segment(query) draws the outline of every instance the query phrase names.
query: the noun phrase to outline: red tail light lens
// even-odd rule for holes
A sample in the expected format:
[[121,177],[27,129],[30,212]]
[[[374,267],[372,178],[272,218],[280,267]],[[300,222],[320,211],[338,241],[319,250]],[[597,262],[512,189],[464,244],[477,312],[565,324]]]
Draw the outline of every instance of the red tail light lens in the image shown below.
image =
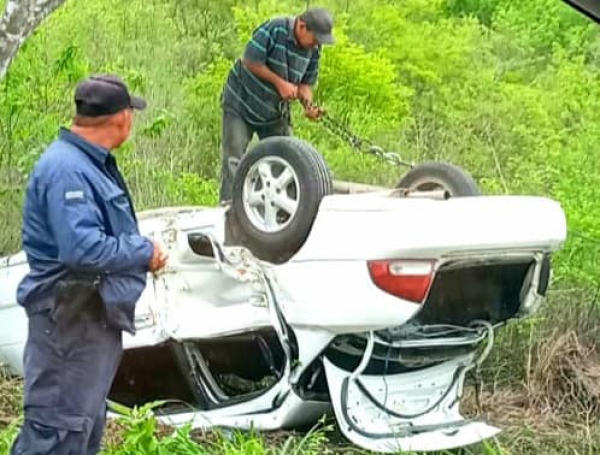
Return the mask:
[[374,284],[384,291],[398,297],[412,302],[419,303],[423,302],[429,290],[434,272],[435,261],[431,260],[379,260],[377,261],[368,261],[369,272]]

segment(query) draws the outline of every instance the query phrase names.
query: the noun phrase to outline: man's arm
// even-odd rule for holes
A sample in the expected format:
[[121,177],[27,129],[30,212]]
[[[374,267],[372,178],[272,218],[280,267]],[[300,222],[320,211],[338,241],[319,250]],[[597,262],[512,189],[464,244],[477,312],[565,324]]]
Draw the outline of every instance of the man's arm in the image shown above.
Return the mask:
[[242,59],[242,64],[250,71],[259,78],[272,84],[284,99],[295,98],[297,89],[295,86],[279,76],[267,66],[266,62],[274,41],[269,28],[269,22],[265,22],[256,29],[245,49]]
[[277,87],[285,81],[269,68],[266,64],[262,63],[258,63],[254,61],[248,60],[244,57],[242,63],[254,74],[261,79],[270,83],[274,86]]
[[[298,89],[298,96],[302,99],[307,101],[309,106],[311,105],[313,98],[313,93],[312,88],[317,82],[319,71],[319,65],[321,53],[321,49],[319,46],[312,56],[306,71],[302,79]],[[309,108],[304,110],[309,118],[317,118],[321,113],[320,111]]]
[[104,229],[101,213],[95,202],[92,190],[86,179],[77,170],[64,172],[49,185],[46,196],[49,221],[58,246],[58,259],[70,268],[99,272],[116,272],[134,269],[148,269],[154,253],[154,245],[151,240],[139,235],[122,234],[116,237],[107,235]]
[[270,69],[266,64],[268,55],[273,45],[273,39],[270,32],[268,21],[259,26],[253,33],[245,49],[242,59],[243,64],[258,77],[276,86],[280,83],[283,79]]

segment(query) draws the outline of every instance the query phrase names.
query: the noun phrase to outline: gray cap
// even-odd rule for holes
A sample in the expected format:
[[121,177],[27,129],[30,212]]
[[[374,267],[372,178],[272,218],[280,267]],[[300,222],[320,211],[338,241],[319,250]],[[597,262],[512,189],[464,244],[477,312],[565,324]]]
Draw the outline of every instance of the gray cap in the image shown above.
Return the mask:
[[333,18],[331,14],[327,9],[314,7],[316,8],[310,8],[300,15],[300,17],[306,24],[307,29],[315,34],[317,39],[320,44],[333,44],[335,41],[332,35],[333,23]]

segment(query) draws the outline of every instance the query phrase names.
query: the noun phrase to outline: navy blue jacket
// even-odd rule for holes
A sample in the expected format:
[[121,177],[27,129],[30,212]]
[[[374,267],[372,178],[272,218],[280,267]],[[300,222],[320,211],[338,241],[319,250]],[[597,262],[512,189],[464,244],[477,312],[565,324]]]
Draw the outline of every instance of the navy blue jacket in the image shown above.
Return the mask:
[[107,150],[89,142],[66,129],[62,128],[58,139],[51,144],[36,164],[29,178],[23,217],[23,248],[27,256],[30,271],[18,286],[17,300],[29,314],[51,307],[56,283],[67,276],[70,271],[89,273],[100,278],[100,293],[104,301],[109,324],[133,334],[135,306],[146,285],[148,266],[153,254],[153,242],[139,234],[133,203],[113,155]]

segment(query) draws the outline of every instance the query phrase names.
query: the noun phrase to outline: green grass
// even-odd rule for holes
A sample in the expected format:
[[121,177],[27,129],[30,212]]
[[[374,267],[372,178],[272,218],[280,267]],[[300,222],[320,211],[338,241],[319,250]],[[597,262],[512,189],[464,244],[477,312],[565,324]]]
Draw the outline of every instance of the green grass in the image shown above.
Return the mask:
[[[335,116],[346,122],[352,130],[413,161],[445,160],[462,166],[474,175],[486,193],[538,194],[560,201],[568,217],[569,237],[564,249],[555,257],[552,305],[538,317],[506,329],[484,372],[484,410],[507,427],[499,442],[502,448],[480,448],[477,453],[546,454],[592,454],[599,449],[598,406],[596,347],[600,344],[595,329],[600,319],[593,295],[600,286],[600,183],[598,141],[600,134],[600,28],[557,0],[464,0],[325,0],[321,3],[335,11],[337,45],[325,50],[316,98]],[[221,135],[219,97],[228,69],[257,23],[274,14],[299,12],[308,2],[297,0],[165,0],[70,0],[26,42],[0,88],[0,256],[20,249],[20,221],[24,187],[32,165],[46,145],[55,138],[59,126],[70,124],[72,91],[77,81],[91,72],[116,72],[149,101],[149,109],[137,117],[133,138],[116,154],[132,189],[138,209],[177,204],[216,204]],[[137,453],[136,444],[149,444],[150,453],[289,453],[306,454],[348,450],[322,438],[330,433],[316,432],[298,449],[302,436],[275,436],[237,435],[232,439],[216,437],[199,445],[188,442],[199,435],[152,436],[152,420],[125,423],[125,445],[109,453]],[[404,170],[356,153],[343,141],[302,118],[296,105],[294,112],[296,135],[313,143],[325,157],[337,179],[393,186]],[[19,384],[0,380],[0,455],[6,452],[15,427],[5,428],[18,414]]]
[[[558,1],[537,0],[516,6],[507,0],[470,1],[463,5],[449,0],[323,0],[336,14],[336,45],[325,49],[316,97],[335,116],[348,123],[352,130],[411,160],[446,160],[462,166],[474,175],[487,193],[543,194],[559,200],[567,213],[571,235],[566,248],[556,257],[559,282],[598,286],[600,266],[596,260],[600,244],[584,238],[600,238],[599,219],[600,175],[592,170],[600,165],[596,144],[600,133],[600,90],[597,51],[600,28]],[[0,240],[0,255],[20,248],[20,212],[27,173],[45,146],[55,137],[59,126],[70,123],[72,90],[78,80],[91,72],[113,71],[123,76],[135,90],[147,97],[151,107],[138,117],[133,139],[117,153],[140,209],[173,204],[216,204],[221,127],[219,96],[228,70],[256,25],[273,14],[290,14],[301,10],[307,2],[296,0],[210,1],[68,0],[23,47],[5,80],[0,82],[0,228],[5,234]],[[295,105],[295,133],[321,150],[337,179],[393,185],[405,170],[353,152],[342,140],[303,118]]]
[[[175,429],[158,425],[150,410],[153,404],[151,403],[142,408],[133,410],[128,416],[109,423],[102,455],[131,455],[135,454],[154,455],[218,455],[302,455],[345,454],[366,455],[370,452],[360,450],[346,441],[341,443],[331,424],[323,423],[304,433],[281,432],[262,434],[252,431],[226,430],[217,430],[206,432],[199,430],[192,431],[189,426]],[[474,449],[460,450],[463,455],[509,455],[499,443],[487,442]],[[16,423],[0,431],[0,455],[7,455],[18,428]],[[432,455],[446,455],[457,454],[456,451],[444,451]],[[411,455],[411,451],[404,454]]]

